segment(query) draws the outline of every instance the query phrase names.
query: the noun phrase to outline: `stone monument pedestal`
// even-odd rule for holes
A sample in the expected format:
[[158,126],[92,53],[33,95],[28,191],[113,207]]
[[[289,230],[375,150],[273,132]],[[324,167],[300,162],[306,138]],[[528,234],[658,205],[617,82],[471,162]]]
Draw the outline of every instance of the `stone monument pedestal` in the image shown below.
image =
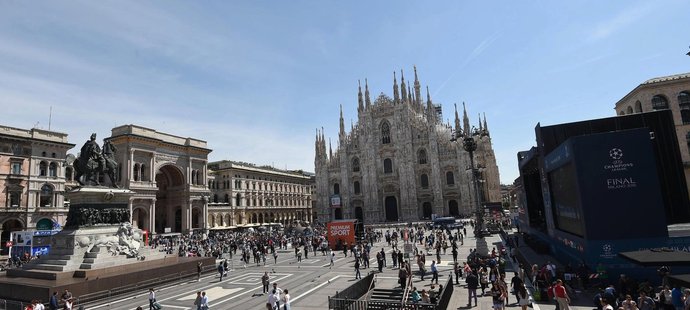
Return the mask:
[[27,301],[34,299],[48,300],[51,290],[63,290],[68,287],[76,296],[132,285],[160,277],[189,272],[196,274],[196,263],[201,259],[206,266],[215,266],[215,260],[211,258],[181,258],[144,245],[141,229],[131,227],[129,209],[129,199],[135,193],[129,190],[100,187],[82,187],[65,194],[70,201],[70,208],[65,228],[55,235],[43,237],[42,243],[50,244],[49,253],[36,260],[26,264],[21,269],[9,269],[5,277],[0,277],[0,298]]

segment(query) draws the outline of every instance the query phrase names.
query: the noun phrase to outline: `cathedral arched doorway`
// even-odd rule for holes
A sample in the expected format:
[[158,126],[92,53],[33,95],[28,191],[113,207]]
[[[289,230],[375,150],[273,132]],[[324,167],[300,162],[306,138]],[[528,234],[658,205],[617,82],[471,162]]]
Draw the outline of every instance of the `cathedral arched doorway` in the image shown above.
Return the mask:
[[156,173],[155,179],[158,189],[156,193],[155,228],[156,233],[164,233],[167,227],[172,232],[182,232],[182,216],[181,205],[187,203],[185,197],[178,194],[185,191],[185,178],[180,168],[171,164],[167,164],[160,167]]
[[449,215],[455,217],[459,217],[460,215],[457,201],[455,200],[451,200],[448,202],[449,210]]
[[358,207],[360,206],[356,207],[355,208],[355,218],[359,220],[360,223],[363,223],[364,221],[363,212],[362,207]]
[[335,220],[339,220],[343,219],[343,215],[342,208],[335,208],[334,211],[334,218]]
[[424,202],[422,208],[423,214],[422,218],[426,220],[427,219],[431,219],[432,209],[431,203],[429,202]]
[[385,199],[385,213],[386,221],[399,221],[398,210],[397,201],[395,197],[393,196],[387,196]]

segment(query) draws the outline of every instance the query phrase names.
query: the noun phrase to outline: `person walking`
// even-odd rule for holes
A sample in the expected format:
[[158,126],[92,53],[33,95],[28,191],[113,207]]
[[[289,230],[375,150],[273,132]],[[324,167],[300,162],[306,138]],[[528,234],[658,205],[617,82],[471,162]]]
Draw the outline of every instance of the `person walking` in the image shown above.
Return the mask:
[[526,288],[524,284],[522,284],[515,290],[518,292],[516,292],[518,303],[522,310],[527,310],[527,309],[530,304],[529,298],[528,295]]
[[263,287],[262,293],[268,293],[269,291],[269,277],[268,272],[265,272],[261,279]]
[[277,259],[278,255],[276,250],[274,248],[273,252],[274,264],[277,264]]
[[436,263],[436,261],[432,260],[431,268],[432,276],[431,282],[433,285],[435,279],[436,283],[437,285],[438,283],[438,269]]
[[152,287],[151,289],[150,287],[148,296],[149,304],[149,310],[154,310],[154,304],[156,301],[155,295],[155,291]]
[[282,298],[282,301],[284,306],[284,310],[290,310],[291,308],[290,301],[291,303],[291,297],[288,289],[285,289],[284,294]]
[[196,305],[196,310],[201,310],[202,295],[200,294],[203,292],[199,291],[198,290],[194,303],[195,307]]
[[49,303],[49,309],[52,310],[57,310],[59,306],[58,304],[57,295],[57,291],[54,291],[50,298]]
[[208,310],[209,308],[209,299],[205,291],[202,291],[201,296],[201,305],[200,310]]
[[474,299],[474,305],[477,306],[477,290],[479,286],[479,281],[476,274],[474,272],[470,272],[466,277],[465,281],[467,285],[468,293],[468,307],[471,307],[471,303],[473,297]]
[[218,268],[217,269],[219,273],[219,282],[221,282],[224,274],[225,272],[223,265],[223,263],[222,262],[218,264]]
[[274,289],[268,295],[268,302],[271,306],[271,309],[278,309],[278,294],[276,290]]
[[560,310],[569,310],[569,305],[570,299],[563,284],[562,280],[558,279],[556,282],[556,285],[554,289],[554,294]]
[[398,275],[400,284],[403,289],[406,287],[406,283],[408,275],[407,270],[405,267],[405,263],[403,262],[399,262],[400,266]]
[[360,268],[360,263],[358,259],[356,259],[355,262],[354,266],[355,270],[355,279],[361,279]]
[[197,282],[200,282],[201,272],[202,274],[203,265],[202,261],[199,261],[197,264]]
[[334,266],[335,254],[332,250],[329,250],[330,263],[329,268],[330,270]]

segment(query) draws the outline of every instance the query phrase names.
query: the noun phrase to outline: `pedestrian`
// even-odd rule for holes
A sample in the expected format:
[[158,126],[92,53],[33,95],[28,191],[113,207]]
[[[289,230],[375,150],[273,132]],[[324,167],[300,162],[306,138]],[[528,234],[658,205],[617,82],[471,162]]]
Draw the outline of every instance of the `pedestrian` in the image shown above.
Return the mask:
[[57,295],[57,291],[54,291],[50,298],[49,303],[49,309],[52,310],[57,310],[59,306],[58,304]]
[[477,306],[477,289],[479,285],[478,281],[479,282],[477,277],[475,273],[471,272],[466,276],[465,282],[467,283],[468,295],[468,307],[471,307],[471,302],[473,297],[475,306]]
[[268,293],[269,291],[269,277],[268,272],[265,272],[261,279],[263,287],[262,293]]
[[219,262],[218,269],[217,267],[219,274],[219,282],[222,281],[223,276],[225,272],[222,261],[220,264]]
[[277,306],[278,301],[277,292],[274,288],[268,296],[268,302],[271,306],[271,309],[278,309],[278,304]]
[[406,281],[408,276],[407,271],[405,267],[405,263],[404,262],[400,262],[399,274],[398,275],[400,284],[403,289],[404,290],[406,286]]
[[458,262],[455,262],[454,265],[455,283],[458,284],[459,284],[459,277],[461,276],[462,272],[460,267],[459,266]]
[[437,285],[438,283],[438,269],[436,263],[436,261],[432,260],[431,268],[432,276],[431,283],[434,283],[434,279],[436,282]]
[[[554,289],[554,294],[558,303],[559,307],[560,310],[569,310],[569,305],[570,299],[563,284],[562,280],[558,279],[556,282],[556,285]],[[630,300],[632,301],[631,297]]]
[[284,306],[284,310],[290,310],[291,306],[290,304],[291,300],[291,295],[290,297],[288,289],[285,289],[284,294],[282,298],[282,301]]
[[274,264],[277,264],[277,259],[278,255],[276,250],[273,251]]
[[196,305],[196,310],[201,310],[202,295],[200,294],[203,292],[199,291],[198,290],[194,303],[195,307]]
[[202,271],[203,268],[202,267],[203,264],[202,261],[199,261],[197,264],[197,282],[200,282],[200,278]]
[[155,310],[154,304],[156,301],[155,295],[155,291],[152,287],[151,289],[150,287],[148,296],[149,304],[149,310]]
[[64,291],[61,297],[61,298],[63,301],[63,302],[67,300],[72,298],[73,296],[71,292],[67,289],[64,289]]
[[527,291],[524,284],[521,284],[518,288],[516,293],[518,301],[518,305],[520,306],[522,310],[527,310],[528,307],[530,303]]
[[209,308],[209,304],[208,306],[209,300],[208,296],[207,296],[205,291],[204,291],[200,294],[202,294],[201,302],[201,306],[200,310],[208,310]]
[[332,251],[329,252],[330,262],[329,269],[331,269],[334,265],[335,255],[336,254]]
[[360,268],[360,264],[359,260],[356,259],[354,264],[355,272],[355,279],[361,279]]

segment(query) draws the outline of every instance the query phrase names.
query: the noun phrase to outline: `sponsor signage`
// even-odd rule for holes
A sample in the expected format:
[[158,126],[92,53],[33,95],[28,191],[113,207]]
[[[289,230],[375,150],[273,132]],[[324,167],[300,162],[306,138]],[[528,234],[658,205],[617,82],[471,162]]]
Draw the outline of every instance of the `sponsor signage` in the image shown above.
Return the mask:
[[334,195],[330,197],[330,201],[331,207],[336,208],[342,207],[341,206],[341,197],[338,195]]
[[329,246],[335,248],[339,243],[351,245],[355,243],[355,220],[347,220],[345,221],[336,221],[327,223],[327,237],[329,242]]

